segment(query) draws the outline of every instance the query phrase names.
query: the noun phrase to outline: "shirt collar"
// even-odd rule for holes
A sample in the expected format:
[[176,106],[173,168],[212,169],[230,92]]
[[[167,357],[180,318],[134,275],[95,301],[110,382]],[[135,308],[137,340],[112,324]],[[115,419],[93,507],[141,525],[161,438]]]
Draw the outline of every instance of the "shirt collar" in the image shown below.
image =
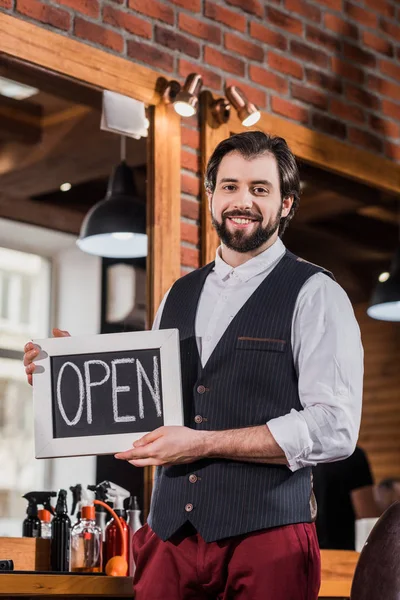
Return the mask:
[[261,253],[239,266],[234,268],[222,260],[220,246],[217,250],[216,254],[214,271],[222,281],[224,280],[234,273],[238,280],[245,282],[266,270],[270,267],[282,257],[286,250],[285,246],[279,237],[278,237],[274,244]]

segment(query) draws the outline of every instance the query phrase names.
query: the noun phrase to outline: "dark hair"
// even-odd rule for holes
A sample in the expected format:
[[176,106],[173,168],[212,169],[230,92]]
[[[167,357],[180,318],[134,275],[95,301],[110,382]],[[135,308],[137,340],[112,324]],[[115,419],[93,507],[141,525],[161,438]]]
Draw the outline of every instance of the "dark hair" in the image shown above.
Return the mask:
[[294,155],[283,138],[266,134],[260,131],[251,131],[233,135],[219,143],[208,162],[205,175],[205,188],[212,193],[215,189],[218,171],[222,159],[230,152],[238,152],[245,158],[249,160],[261,155],[269,153],[273,155],[277,162],[279,174],[281,198],[293,197],[293,204],[287,217],[282,217],[279,227],[279,235],[282,236],[290,221],[293,217],[298,207],[300,199],[300,176]]

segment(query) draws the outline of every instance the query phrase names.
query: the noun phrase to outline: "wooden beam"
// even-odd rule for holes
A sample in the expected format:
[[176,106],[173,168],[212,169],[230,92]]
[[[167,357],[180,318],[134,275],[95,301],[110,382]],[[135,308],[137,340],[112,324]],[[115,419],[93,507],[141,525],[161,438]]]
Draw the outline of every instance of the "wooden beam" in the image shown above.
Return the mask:
[[25,144],[35,144],[39,142],[41,138],[42,132],[41,124],[42,110],[40,106],[29,101],[17,100],[0,95],[0,141],[6,141],[19,142]]
[[[153,321],[157,310],[164,295],[175,280],[180,277],[180,263],[177,259],[180,254],[180,213],[181,209],[180,188],[180,181],[176,176],[176,166],[180,164],[181,133],[180,128],[180,118],[171,105],[159,104],[148,111],[151,123],[148,144],[148,196],[154,198],[153,202],[148,204],[147,221],[147,228],[149,239],[154,241],[149,247],[148,262],[148,269],[154,276],[148,280],[147,302],[148,300],[147,314],[150,325]],[[150,467],[146,469],[144,478],[145,486],[144,493],[145,515],[146,519],[149,508],[155,469]]]
[[54,230],[78,235],[83,218],[82,212],[65,207],[53,206],[46,204],[42,204],[29,199],[19,198],[0,194],[0,218],[5,218]]
[[50,31],[28,22],[0,12],[0,52],[18,59],[77,80],[95,87],[101,90],[106,89],[130,96],[149,104],[156,104],[161,100],[158,92],[159,82],[164,78],[154,70],[137,64],[130,60],[116,56],[65,36]]
[[[260,121],[250,129],[263,131],[284,137],[297,158],[327,171],[339,174],[350,179],[392,194],[400,195],[400,165],[369,152],[362,150],[318,132],[309,129],[303,126],[292,123],[282,118],[263,112]],[[232,111],[228,123],[220,125],[215,120],[212,113],[213,96],[207,92],[201,96],[202,110],[202,121],[201,132],[203,163],[206,165],[214,149],[219,142],[233,134],[250,130],[242,126],[235,112]],[[202,205],[202,260],[204,264],[213,260],[219,242],[210,220],[206,195],[203,192]]]

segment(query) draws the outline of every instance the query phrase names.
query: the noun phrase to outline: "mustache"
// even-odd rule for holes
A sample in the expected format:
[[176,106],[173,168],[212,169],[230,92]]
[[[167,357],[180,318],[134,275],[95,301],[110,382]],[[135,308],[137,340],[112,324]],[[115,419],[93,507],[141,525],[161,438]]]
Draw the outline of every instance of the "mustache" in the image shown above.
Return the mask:
[[242,211],[237,209],[229,211],[225,211],[222,215],[223,220],[224,219],[233,217],[244,218],[252,219],[256,221],[262,221],[262,216],[258,213],[254,213],[250,211]]

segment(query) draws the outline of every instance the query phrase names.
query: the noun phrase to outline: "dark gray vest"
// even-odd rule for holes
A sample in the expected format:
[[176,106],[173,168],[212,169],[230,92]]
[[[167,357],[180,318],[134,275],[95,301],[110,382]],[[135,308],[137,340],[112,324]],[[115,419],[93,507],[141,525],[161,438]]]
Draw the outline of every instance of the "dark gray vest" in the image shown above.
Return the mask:
[[[178,280],[171,289],[161,318],[161,328],[178,328],[180,333],[182,377],[185,425],[198,430],[219,430],[248,427],[265,424],[269,420],[302,408],[298,393],[298,379],[294,367],[291,343],[291,324],[297,297],[302,286],[311,275],[324,270],[287,253],[256,290],[231,322],[205,366],[201,365],[195,338],[195,319],[199,298],[206,278],[213,268],[212,263]],[[232,460],[204,459],[194,463],[157,469],[149,519],[150,526],[161,539],[166,540],[188,520],[207,542],[266,528],[301,522],[310,522],[311,470],[305,467],[293,473],[285,466],[249,463]]]

